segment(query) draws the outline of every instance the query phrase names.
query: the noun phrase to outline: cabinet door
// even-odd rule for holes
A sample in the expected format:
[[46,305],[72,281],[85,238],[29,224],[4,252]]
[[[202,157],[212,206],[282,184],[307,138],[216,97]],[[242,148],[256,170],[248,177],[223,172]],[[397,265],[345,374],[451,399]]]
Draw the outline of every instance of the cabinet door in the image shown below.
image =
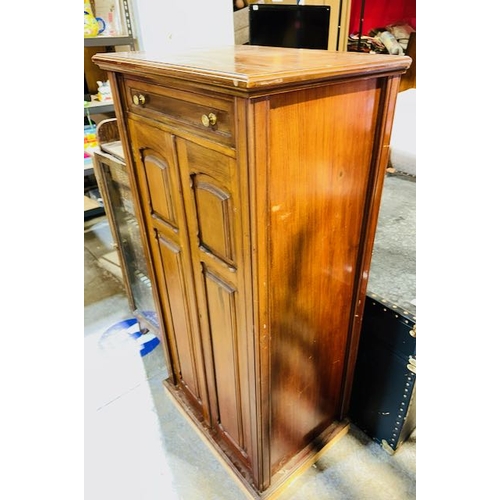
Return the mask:
[[253,348],[246,336],[246,325],[244,283],[244,250],[242,230],[242,212],[240,198],[241,185],[238,178],[236,162],[233,157],[177,137],[177,149],[190,235],[191,249],[204,347],[211,412],[212,427],[230,448],[237,453],[241,461],[248,466],[251,446],[250,429],[250,386],[252,378],[249,372],[249,357]]
[[129,126],[133,154],[143,211],[145,215],[148,237],[153,260],[154,272],[161,302],[163,317],[167,324],[167,336],[175,383],[203,415],[208,420],[208,409],[205,377],[198,320],[198,315],[189,250],[189,243],[178,170],[174,155],[174,137],[167,132],[136,119],[130,119]]

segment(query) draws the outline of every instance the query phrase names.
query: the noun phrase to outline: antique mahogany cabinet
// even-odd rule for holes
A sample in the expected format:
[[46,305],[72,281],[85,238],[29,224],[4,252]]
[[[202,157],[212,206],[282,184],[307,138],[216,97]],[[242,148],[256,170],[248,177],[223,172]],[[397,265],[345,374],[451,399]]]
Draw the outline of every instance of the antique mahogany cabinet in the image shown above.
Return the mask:
[[348,411],[371,256],[399,81],[411,62],[409,57],[241,45],[220,48],[156,53],[132,52],[95,55],[93,61],[108,72],[135,201],[144,237],[170,376],[164,383],[173,400],[253,498],[275,498],[292,479],[317,459],[320,453],[348,430]]

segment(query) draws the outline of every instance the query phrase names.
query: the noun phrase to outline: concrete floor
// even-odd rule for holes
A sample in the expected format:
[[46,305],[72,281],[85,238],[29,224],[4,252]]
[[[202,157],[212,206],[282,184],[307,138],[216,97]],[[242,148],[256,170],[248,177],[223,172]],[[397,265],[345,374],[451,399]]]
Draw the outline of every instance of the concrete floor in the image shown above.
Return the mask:
[[[124,329],[115,327],[119,322],[132,318],[106,217],[99,217],[86,222],[84,227],[85,289],[84,332],[85,368],[85,498],[89,500],[119,499],[240,500],[248,498],[243,489],[209,449],[168,398],[162,384],[167,375],[161,344],[142,357],[140,343]],[[339,440],[321,459],[298,479],[280,496],[280,500],[411,500],[416,498],[416,430],[392,456],[353,425],[348,434]]]
[[368,287],[369,291],[378,295],[406,310],[412,315],[416,317],[416,178],[406,174],[387,174],[385,179],[372,258]]

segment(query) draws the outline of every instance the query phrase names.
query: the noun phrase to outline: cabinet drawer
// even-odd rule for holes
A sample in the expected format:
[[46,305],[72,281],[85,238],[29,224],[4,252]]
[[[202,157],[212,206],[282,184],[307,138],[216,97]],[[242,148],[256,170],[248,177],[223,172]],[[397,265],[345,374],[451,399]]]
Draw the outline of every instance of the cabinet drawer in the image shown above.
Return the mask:
[[234,104],[232,100],[227,100],[209,95],[197,94],[173,89],[132,79],[125,79],[125,96],[127,111],[184,128],[227,145],[234,145]]

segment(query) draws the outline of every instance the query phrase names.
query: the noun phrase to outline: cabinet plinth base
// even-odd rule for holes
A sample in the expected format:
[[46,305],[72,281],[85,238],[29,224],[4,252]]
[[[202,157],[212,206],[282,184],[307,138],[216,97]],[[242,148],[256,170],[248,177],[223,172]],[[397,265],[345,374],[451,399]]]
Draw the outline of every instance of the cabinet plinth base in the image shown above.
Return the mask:
[[246,472],[244,466],[238,468],[235,464],[235,460],[231,461],[227,448],[217,440],[207,425],[203,422],[202,418],[193,411],[192,407],[185,402],[185,398],[180,390],[168,380],[164,380],[164,385],[168,396],[184,418],[187,414],[187,420],[197,434],[225,469],[233,478],[242,491],[249,499],[270,500],[277,499],[289,485],[316,462],[339,440],[348,433],[350,425],[349,420],[336,421],[320,435],[317,441],[325,443],[319,451],[313,442],[274,475],[272,486],[262,492],[255,488],[249,472]]

